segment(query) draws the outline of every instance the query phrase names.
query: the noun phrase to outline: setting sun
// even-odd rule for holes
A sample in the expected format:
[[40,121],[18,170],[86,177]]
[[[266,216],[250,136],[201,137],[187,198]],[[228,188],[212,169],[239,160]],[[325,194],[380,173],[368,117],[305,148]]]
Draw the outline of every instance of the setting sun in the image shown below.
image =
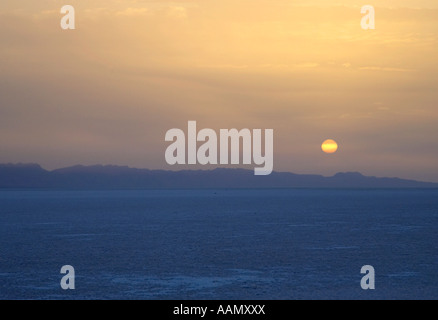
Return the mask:
[[321,147],[324,152],[330,154],[332,154],[336,152],[338,148],[338,144],[333,140],[329,139],[325,141],[324,141]]

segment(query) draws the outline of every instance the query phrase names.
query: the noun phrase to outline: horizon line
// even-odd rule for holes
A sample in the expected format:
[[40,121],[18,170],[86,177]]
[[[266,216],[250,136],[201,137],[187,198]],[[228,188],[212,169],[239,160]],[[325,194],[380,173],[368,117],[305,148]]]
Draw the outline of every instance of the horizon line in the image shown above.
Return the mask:
[[[179,170],[165,169],[158,169],[142,168],[134,167],[127,165],[103,164],[96,164],[88,165],[78,164],[61,167],[54,169],[47,169],[43,167],[43,166],[36,162],[19,162],[17,163],[10,162],[6,163],[0,163],[0,167],[3,166],[13,166],[17,167],[20,166],[24,167],[28,166],[37,166],[43,170],[48,172],[52,172],[60,170],[78,167],[90,168],[91,167],[108,167],[123,168],[137,170],[157,171],[178,173],[179,172],[209,172],[217,170],[235,170],[248,171],[252,172],[252,169],[248,169],[239,167],[217,167],[209,169],[183,169]],[[438,182],[418,180],[416,179],[403,178],[396,176],[385,176],[365,175],[359,171],[339,171],[332,175],[328,176],[322,174],[312,173],[299,173],[288,171],[279,171],[273,170],[271,175],[275,173],[280,174],[288,174],[304,176],[317,176],[327,178],[332,178],[340,174],[358,174],[366,178],[389,179],[397,179],[415,182],[438,184]]]

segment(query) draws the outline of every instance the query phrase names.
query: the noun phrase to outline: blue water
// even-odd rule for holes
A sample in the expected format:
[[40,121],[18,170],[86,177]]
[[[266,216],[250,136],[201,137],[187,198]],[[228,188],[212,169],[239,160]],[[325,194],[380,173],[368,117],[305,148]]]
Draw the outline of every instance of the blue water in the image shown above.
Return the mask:
[[[267,190],[54,191],[0,191],[0,299],[242,299],[246,300],[269,299],[438,299],[438,190],[311,190],[281,189]],[[73,265],[76,273],[75,290],[63,291],[60,286],[62,265]],[[365,265],[372,265],[376,272],[376,290],[361,290],[361,269]]]

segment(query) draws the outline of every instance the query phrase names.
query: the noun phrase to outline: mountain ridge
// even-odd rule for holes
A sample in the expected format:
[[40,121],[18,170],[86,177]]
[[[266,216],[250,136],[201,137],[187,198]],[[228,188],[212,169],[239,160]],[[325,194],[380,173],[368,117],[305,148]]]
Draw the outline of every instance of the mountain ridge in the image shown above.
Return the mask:
[[270,176],[254,176],[253,171],[239,168],[218,168],[210,170],[186,170],[176,171],[156,170],[132,168],[127,166],[105,165],[96,165],[90,166],[78,165],[57,169],[51,171],[43,169],[39,164],[7,164],[0,164],[0,189],[20,189],[24,188],[33,189],[49,188],[72,189],[182,189],[209,188],[438,188],[438,183],[426,182],[396,178],[365,176],[359,172],[341,172],[329,177],[313,174],[298,174],[290,172],[282,172],[274,171]]

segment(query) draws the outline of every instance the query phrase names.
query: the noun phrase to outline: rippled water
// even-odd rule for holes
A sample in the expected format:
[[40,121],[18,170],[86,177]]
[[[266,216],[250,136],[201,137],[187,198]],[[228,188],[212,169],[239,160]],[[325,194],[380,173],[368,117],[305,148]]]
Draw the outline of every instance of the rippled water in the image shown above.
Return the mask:
[[[280,189],[276,190],[183,190],[125,191],[0,191],[0,299],[297,299],[438,299],[438,190],[316,190]],[[365,291],[360,288],[361,268],[365,265],[373,265],[376,271],[376,291]],[[60,286],[62,265],[72,265],[76,272],[76,290],[64,291]]]

